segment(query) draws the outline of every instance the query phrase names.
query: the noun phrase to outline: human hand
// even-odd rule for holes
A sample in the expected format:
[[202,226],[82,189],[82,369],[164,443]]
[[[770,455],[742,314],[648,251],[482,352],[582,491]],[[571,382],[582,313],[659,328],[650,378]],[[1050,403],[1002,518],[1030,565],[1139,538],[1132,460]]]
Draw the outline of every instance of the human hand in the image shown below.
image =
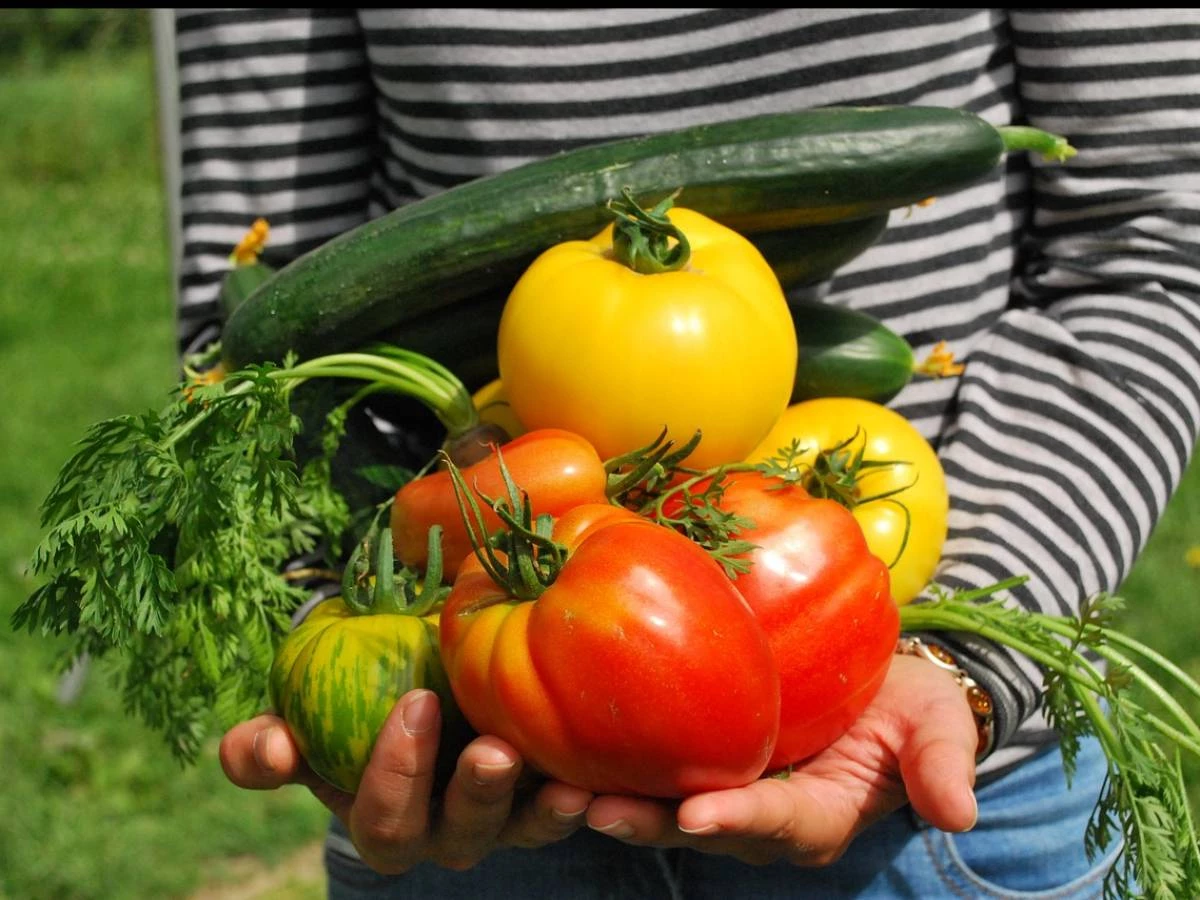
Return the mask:
[[677,804],[615,795],[594,798],[586,819],[590,827],[631,844],[665,847],[684,846],[757,864],[788,860],[798,865],[819,866],[836,862],[859,832],[908,801],[916,812],[935,827],[949,832],[969,830],[978,814],[973,791],[977,732],[962,690],[948,673],[919,658],[897,655],[877,696],[848,732],[823,751],[795,766],[787,778],[763,778],[746,787],[696,795]]
[[442,797],[432,796],[441,717],[436,693],[419,689],[405,694],[395,705],[380,734],[356,795],[342,792],[322,780],[307,766],[285,722],[275,715],[261,715],[231,728],[221,740],[219,755],[224,772],[235,785],[249,789],[273,789],[292,783],[305,785],[344,825],[365,863],[382,874],[398,874],[425,860],[452,869],[468,869],[500,846],[537,847],[563,839],[583,824],[590,792],[552,781],[527,789],[518,781],[524,764],[512,746],[493,736],[478,737],[464,749]]

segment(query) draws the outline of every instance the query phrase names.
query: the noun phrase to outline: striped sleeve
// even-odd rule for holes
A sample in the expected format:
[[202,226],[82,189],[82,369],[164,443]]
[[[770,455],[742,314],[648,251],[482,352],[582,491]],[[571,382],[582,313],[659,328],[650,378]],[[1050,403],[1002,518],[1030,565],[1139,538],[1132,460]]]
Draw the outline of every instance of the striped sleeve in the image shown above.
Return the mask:
[[354,11],[275,9],[177,11],[176,29],[180,100],[183,268],[180,274],[179,336],[183,345],[217,318],[216,294],[232,248],[257,217],[266,217],[272,229],[264,260],[277,265],[366,220],[375,140],[374,107],[362,41]]
[[[968,363],[962,379],[915,379],[891,403],[936,444],[952,494],[950,534],[937,580],[948,587],[978,587],[1015,575],[1031,576],[1018,598],[1031,609],[1074,613],[1085,596],[1120,587],[1182,476],[1200,426],[1200,14],[1191,9],[1004,10],[1000,9],[407,9],[202,11],[178,13],[184,177],[184,333],[213,318],[216,284],[230,249],[253,218],[266,215],[273,227],[267,260],[283,261],[395,206],[464,181],[583,144],[748,115],[834,104],[909,104],[964,108],[997,125],[1023,120],[1069,137],[1080,154],[1066,165],[1044,165],[1012,153],[995,174],[924,209],[893,215],[884,238],[817,291],[829,301],[870,313],[907,338],[920,355],[945,338]],[[962,645],[966,658],[1002,699],[1005,749],[993,768],[1050,738],[1035,712],[1040,674],[1029,663],[987,644]]]
[[974,345],[956,401],[956,415],[940,446],[952,493],[951,533],[937,580],[951,586],[979,586],[1017,573],[1031,576],[1019,596],[1026,605],[1054,613],[1074,613],[1085,596],[1119,588],[1182,476],[1196,440],[1200,411],[1200,20],[1194,10],[1012,12],[1019,102],[1031,124],[1068,136],[1080,154],[1066,166],[1036,166],[1032,177],[1032,213],[1018,257],[1011,306]]

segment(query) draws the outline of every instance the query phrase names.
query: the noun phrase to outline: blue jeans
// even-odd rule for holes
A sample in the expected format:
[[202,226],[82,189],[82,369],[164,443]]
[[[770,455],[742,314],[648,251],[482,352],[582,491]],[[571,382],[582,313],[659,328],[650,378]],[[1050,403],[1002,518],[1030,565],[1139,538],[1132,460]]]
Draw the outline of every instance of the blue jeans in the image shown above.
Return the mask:
[[925,826],[904,808],[863,833],[836,864],[822,868],[803,868],[785,863],[753,867],[726,858],[687,851],[631,847],[584,828],[566,841],[539,850],[500,850],[466,873],[421,866],[402,876],[381,877],[338,849],[345,844],[333,835],[325,848],[330,900],[375,900],[379,898],[455,898],[459,900],[602,900],[706,900],[798,898],[876,900],[963,898],[1019,898],[1023,900],[1081,900],[1101,897],[1101,884],[1119,849],[1111,846],[1100,859],[1088,860],[1083,845],[1084,830],[1103,782],[1106,764],[1097,743],[1085,742],[1070,791],[1066,787],[1058,747],[1050,747],[1011,772],[978,789],[979,820],[972,832],[950,835]]

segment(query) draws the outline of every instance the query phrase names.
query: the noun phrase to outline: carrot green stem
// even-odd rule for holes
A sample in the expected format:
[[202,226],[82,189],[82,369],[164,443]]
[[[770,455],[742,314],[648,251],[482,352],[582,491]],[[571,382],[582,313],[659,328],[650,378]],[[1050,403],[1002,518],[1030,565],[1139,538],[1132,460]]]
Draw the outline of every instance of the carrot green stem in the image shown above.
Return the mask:
[[285,380],[290,389],[312,378],[341,378],[356,379],[378,384],[380,388],[415,398],[427,406],[452,435],[461,434],[479,425],[479,418],[469,393],[460,380],[447,369],[429,358],[398,348],[380,346],[369,352],[335,354],[308,360],[291,367],[270,371],[269,377]]

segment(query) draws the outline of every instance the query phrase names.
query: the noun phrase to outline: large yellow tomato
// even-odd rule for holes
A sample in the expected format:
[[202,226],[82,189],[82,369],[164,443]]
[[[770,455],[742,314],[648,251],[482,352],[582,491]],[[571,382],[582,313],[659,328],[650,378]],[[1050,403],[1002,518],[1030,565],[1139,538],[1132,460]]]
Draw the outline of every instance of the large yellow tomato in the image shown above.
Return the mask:
[[[929,583],[939,561],[947,534],[948,496],[943,469],[933,448],[907,419],[883,405],[856,398],[820,398],[790,406],[765,439],[746,459],[756,462],[779,456],[779,451],[797,441],[806,449],[798,461],[805,472],[816,463],[818,450],[846,453],[831,460],[836,468],[852,467],[859,452],[863,461],[843,497],[862,528],[871,551],[889,566],[893,599],[900,604],[911,602]],[[809,492],[822,493],[822,486],[816,483]],[[825,477],[827,487],[835,476]]]
[[516,417],[528,430],[555,427],[579,433],[607,459],[651,443],[666,428],[670,438],[682,444],[700,430],[703,437],[689,464],[704,466],[741,460],[764,436],[789,403],[797,359],[797,345],[790,313],[776,276],[753,245],[737,233],[693,211],[680,208],[669,210],[669,221],[684,233],[691,248],[690,259],[680,270],[641,274],[614,255],[612,226],[589,241],[570,241],[554,246],[536,259],[515,285],[503,311],[498,338],[499,373]]

